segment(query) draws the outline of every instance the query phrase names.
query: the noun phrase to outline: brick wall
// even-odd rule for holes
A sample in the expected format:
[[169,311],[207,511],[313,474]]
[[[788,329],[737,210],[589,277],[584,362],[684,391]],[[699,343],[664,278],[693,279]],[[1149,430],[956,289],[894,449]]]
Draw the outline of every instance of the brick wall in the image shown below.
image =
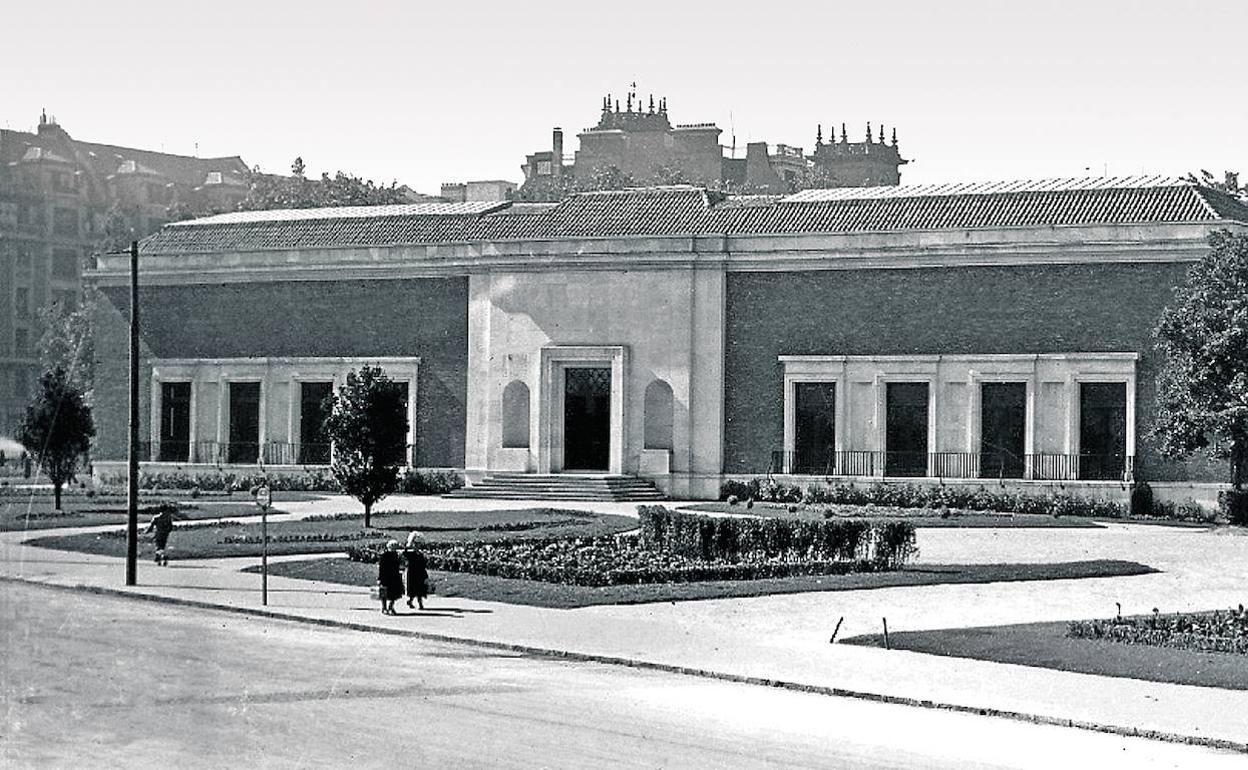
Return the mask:
[[[467,278],[265,283],[141,288],[142,358],[208,358],[306,356],[327,357],[420,356],[416,433],[418,466],[463,467],[467,368]],[[97,458],[124,459],[127,428],[128,287],[106,288],[98,313],[96,390]],[[150,365],[142,367],[140,404],[149,405]],[[150,431],[144,424],[140,434],[145,438]]]
[[1148,435],[1154,413],[1156,361],[1150,335],[1159,315],[1188,268],[1183,264],[1120,264],[762,273],[730,273],[727,278],[726,311],[724,472],[731,473],[766,472],[771,450],[783,447],[783,371],[776,357],[788,354],[886,355],[1087,352],[1139,351],[1137,405],[1137,464],[1143,479],[1221,481],[1226,474],[1218,464],[1204,462],[1176,463],[1160,458]]

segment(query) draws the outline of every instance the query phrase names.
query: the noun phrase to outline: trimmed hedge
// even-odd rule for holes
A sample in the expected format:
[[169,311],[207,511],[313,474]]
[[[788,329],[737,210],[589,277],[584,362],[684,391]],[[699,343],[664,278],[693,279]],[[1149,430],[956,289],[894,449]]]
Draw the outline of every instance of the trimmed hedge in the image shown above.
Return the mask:
[[[273,491],[309,491],[340,492],[340,485],[328,470],[310,470],[295,474],[274,474],[268,476],[256,473],[239,473],[220,471],[208,473],[162,472],[140,471],[139,485],[142,490],[164,489],[169,490],[196,490],[220,492],[232,492],[247,491],[266,482]],[[125,476],[119,476],[101,478],[103,486],[124,488],[126,481]]]
[[797,560],[870,562],[881,569],[897,569],[917,553],[914,524],[905,521],[871,522],[852,520],[798,520],[779,518],[712,516],[684,511],[674,511],[661,506],[639,506],[641,544],[648,548],[696,559],[733,561],[751,557]]
[[1021,492],[991,491],[984,487],[923,486],[911,484],[878,482],[863,486],[853,484],[811,485],[805,489],[766,478],[758,478],[747,481],[728,480],[721,486],[720,499],[756,500],[789,504],[832,504],[889,506],[903,508],[958,509],[976,511],[1107,518],[1121,518],[1129,516],[1208,522],[1215,517],[1193,502],[1179,504],[1154,500],[1150,488],[1141,483],[1133,491],[1131,504],[1059,494],[1038,495]]
[[1151,616],[1119,617],[1107,620],[1071,621],[1068,626],[1067,636],[1072,638],[1102,640],[1128,644],[1168,647],[1201,652],[1220,652],[1248,655],[1248,614],[1242,604],[1236,609],[1203,613],[1178,613],[1162,616],[1156,609]]

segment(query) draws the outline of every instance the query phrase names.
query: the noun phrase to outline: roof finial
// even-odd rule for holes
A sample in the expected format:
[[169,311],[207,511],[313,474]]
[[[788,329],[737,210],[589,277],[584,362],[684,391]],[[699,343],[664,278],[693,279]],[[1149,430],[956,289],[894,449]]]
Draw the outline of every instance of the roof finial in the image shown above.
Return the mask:
[[868,120],[866,131],[866,143],[870,144],[873,143],[873,138],[871,125]]
[[848,143],[846,125],[843,121],[842,125],[841,136],[841,143]]
[[881,123],[879,133],[879,143],[882,145],[886,143],[885,134],[885,127]]
[[627,93],[627,99],[626,103],[627,107],[627,112],[632,113],[633,109],[633,94],[631,90]]
[[47,124],[48,120],[46,110],[46,108],[41,108],[40,125]]
[[615,99],[614,102],[615,112],[618,113],[620,112],[620,103],[618,99]]
[[822,146],[823,142],[822,128],[821,124],[817,124],[816,148]]
[[895,149],[897,146],[897,134],[895,126],[892,132],[892,145]]
[[655,114],[655,102],[653,94],[650,94],[649,97],[648,110],[649,114]]

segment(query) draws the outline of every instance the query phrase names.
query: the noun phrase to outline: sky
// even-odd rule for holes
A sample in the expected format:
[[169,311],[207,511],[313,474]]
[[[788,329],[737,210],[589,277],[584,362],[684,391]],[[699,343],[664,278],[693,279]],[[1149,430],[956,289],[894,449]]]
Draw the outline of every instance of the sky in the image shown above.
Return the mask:
[[1013,2],[983,0],[729,3],[690,1],[474,2],[262,0],[68,2],[19,3],[0,18],[0,126],[32,131],[44,107],[74,138],[204,157],[236,155],[268,172],[285,172],[299,155],[312,173],[339,170],[436,194],[442,181],[521,179],[524,155],[549,148],[552,126],[566,129],[565,152],[576,149],[575,132],[596,123],[603,94],[621,96],[636,82],[638,93],[666,97],[673,122],[714,122],[724,129],[722,144],[764,141],[812,147],[817,126],[848,124],[850,139],[862,141],[866,122],[897,129],[907,183],[1197,172],[1248,171],[1248,6],[1244,0]]

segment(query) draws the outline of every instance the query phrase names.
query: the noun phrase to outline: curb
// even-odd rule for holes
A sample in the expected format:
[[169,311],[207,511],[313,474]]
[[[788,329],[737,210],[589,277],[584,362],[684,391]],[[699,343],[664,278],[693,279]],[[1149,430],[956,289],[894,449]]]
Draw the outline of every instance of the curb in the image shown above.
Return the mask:
[[790,691],[1006,719],[1034,724],[1074,728],[1094,732],[1225,750],[1248,754],[1248,743],[1244,742],[1131,727],[995,708],[984,708],[938,701],[744,675],[629,658],[459,637],[414,630],[396,629],[356,622],[310,617],[272,610],[220,604],[198,600],[178,598],[85,584],[60,584],[0,574],[0,582],[20,583],[70,592],[83,592],[185,607],[214,610],[247,616],[294,622],[331,628],[414,638],[522,654],[534,657],[611,665],[755,686],[773,687]]

